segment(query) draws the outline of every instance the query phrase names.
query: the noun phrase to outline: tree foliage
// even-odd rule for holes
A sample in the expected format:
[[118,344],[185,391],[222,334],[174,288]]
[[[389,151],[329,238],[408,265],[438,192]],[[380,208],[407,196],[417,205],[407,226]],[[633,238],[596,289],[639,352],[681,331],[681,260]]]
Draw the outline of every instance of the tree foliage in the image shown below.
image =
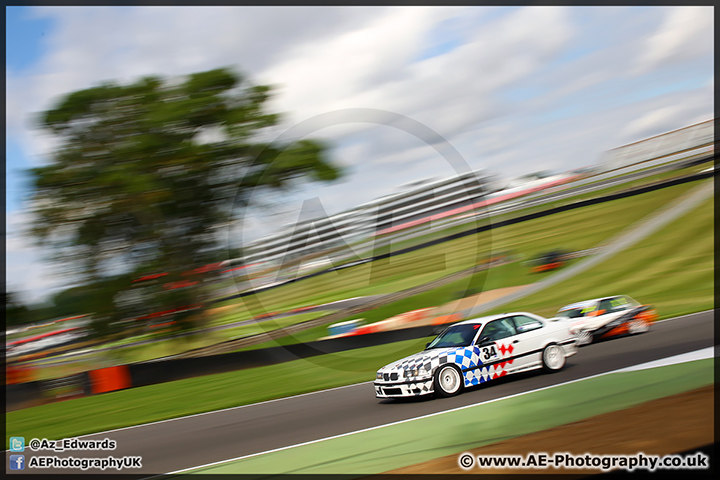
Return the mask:
[[32,322],[32,315],[26,305],[21,302],[16,293],[12,292],[4,292],[5,300],[5,306],[6,326],[14,326],[26,324]]
[[[88,284],[99,284],[118,292],[126,287],[103,279],[121,275],[130,278],[153,272],[167,272],[167,282],[182,280],[184,273],[219,259],[225,246],[217,228],[231,222],[233,206],[250,204],[250,194],[258,189],[288,189],[296,179],[332,181],[341,173],[326,157],[324,144],[306,139],[289,145],[265,141],[267,129],[278,124],[279,116],[265,111],[271,88],[252,84],[228,68],[195,73],[179,80],[149,77],[127,85],[110,83],[67,94],[57,105],[39,116],[39,126],[59,141],[49,164],[31,170],[34,186],[32,204],[36,218],[31,231],[40,244],[53,247],[53,259],[68,266]],[[196,287],[153,293],[150,308],[201,304],[202,299]],[[108,320],[128,315],[115,294],[109,301],[102,295],[95,315]]]

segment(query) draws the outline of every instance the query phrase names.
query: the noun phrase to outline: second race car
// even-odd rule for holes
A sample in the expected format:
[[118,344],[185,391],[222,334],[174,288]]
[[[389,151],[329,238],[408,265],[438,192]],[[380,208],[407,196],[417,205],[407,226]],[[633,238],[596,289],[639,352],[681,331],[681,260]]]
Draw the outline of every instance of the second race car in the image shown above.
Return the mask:
[[658,317],[657,311],[650,305],[643,305],[626,295],[616,295],[578,302],[563,307],[556,313],[556,318],[569,322],[571,331],[578,336],[580,345],[587,344],[597,339],[603,339],[616,336],[641,333],[648,330],[652,322],[656,321]]

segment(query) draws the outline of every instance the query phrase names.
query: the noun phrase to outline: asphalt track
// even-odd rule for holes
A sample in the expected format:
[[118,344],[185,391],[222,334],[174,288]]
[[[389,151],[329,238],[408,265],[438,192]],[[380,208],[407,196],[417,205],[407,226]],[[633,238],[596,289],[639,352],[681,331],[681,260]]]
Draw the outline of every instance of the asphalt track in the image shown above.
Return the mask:
[[[582,347],[577,355],[569,358],[565,369],[555,374],[532,372],[514,375],[468,390],[458,396],[446,399],[379,400],[375,398],[372,383],[365,383],[257,404],[90,435],[81,438],[101,440],[107,438],[117,441],[117,449],[111,452],[41,453],[45,455],[88,457],[139,455],[143,457],[141,470],[123,470],[127,474],[161,474],[381,425],[565,382],[638,364],[714,346],[713,311],[708,311],[680,317],[655,324],[649,332],[631,337],[613,339]],[[81,473],[77,470],[26,470],[22,473]],[[34,454],[26,450],[26,458]],[[96,469],[84,473],[99,473]],[[105,470],[106,475],[117,471]]]

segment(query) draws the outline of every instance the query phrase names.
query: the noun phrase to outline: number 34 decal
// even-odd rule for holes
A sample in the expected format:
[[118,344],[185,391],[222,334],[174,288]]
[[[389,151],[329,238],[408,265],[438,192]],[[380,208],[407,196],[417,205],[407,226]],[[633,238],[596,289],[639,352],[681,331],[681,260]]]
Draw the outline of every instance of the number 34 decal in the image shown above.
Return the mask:
[[489,346],[481,348],[481,352],[483,360],[484,361],[486,361],[494,358],[498,356],[497,353],[496,349],[494,345],[490,346]]

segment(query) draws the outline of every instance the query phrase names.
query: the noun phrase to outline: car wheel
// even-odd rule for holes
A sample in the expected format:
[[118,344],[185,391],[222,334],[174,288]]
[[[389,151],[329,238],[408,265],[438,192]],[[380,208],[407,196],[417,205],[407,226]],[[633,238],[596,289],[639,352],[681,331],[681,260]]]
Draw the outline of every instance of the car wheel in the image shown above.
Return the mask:
[[565,353],[562,347],[556,344],[551,344],[546,346],[542,353],[542,359],[543,369],[548,372],[555,372],[559,371],[564,367],[566,358]]
[[650,326],[648,322],[643,319],[635,319],[629,322],[628,329],[629,334],[635,334],[642,333],[648,331]]
[[460,393],[463,387],[462,375],[457,368],[451,365],[444,365],[437,369],[434,376],[434,391],[437,396],[444,397],[449,397]]

